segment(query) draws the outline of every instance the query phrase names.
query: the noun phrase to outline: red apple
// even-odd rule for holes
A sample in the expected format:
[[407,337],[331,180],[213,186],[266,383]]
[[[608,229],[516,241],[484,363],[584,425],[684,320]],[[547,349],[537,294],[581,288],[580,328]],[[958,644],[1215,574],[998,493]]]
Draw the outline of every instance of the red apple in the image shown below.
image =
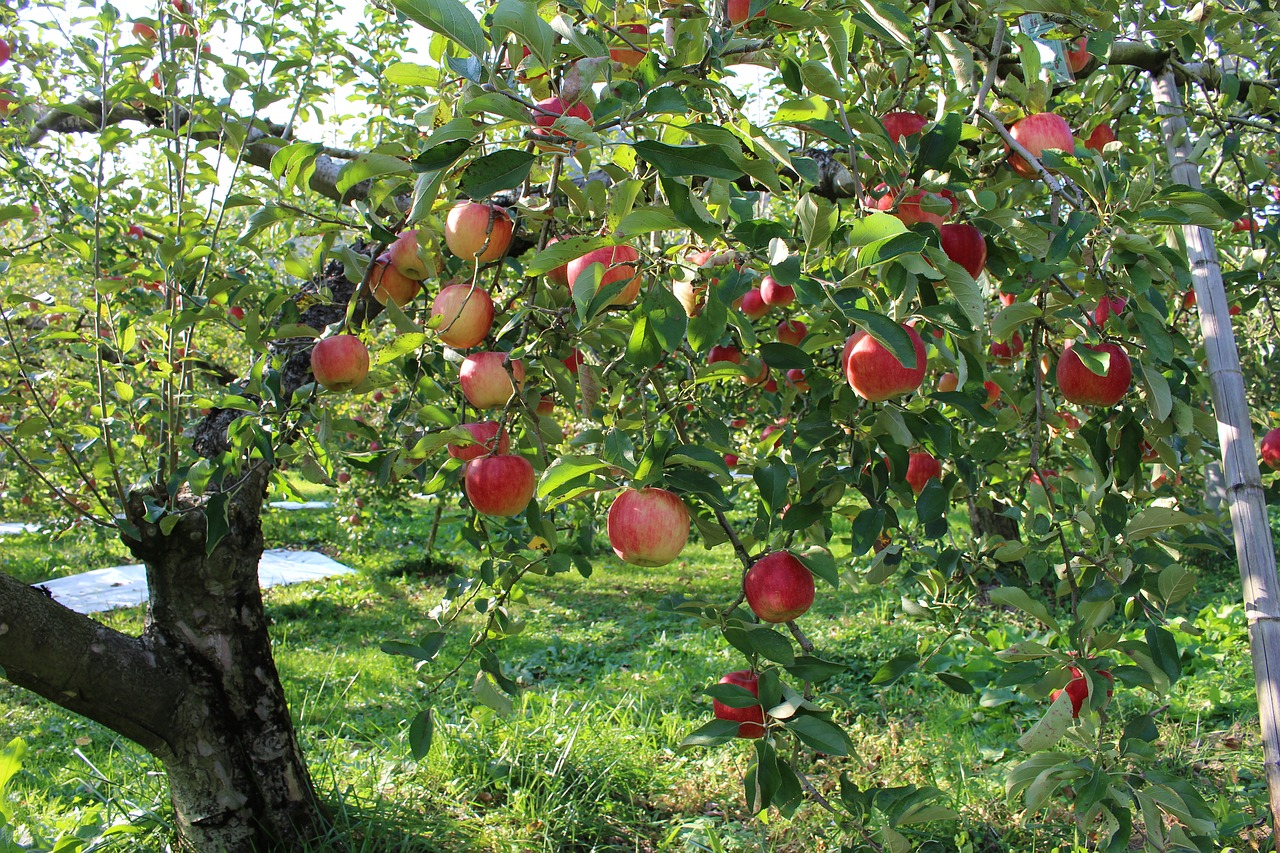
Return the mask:
[[[729,23],[735,26],[740,25],[746,22],[748,18],[750,9],[750,0],[727,0],[726,5],[726,16]],[[753,17],[762,17],[765,13],[763,9]]]
[[770,306],[765,302],[759,288],[752,288],[741,298],[740,305],[741,310],[748,319],[753,321],[762,318],[768,311]]
[[[882,211],[893,210],[897,200],[896,215],[907,227],[920,223],[929,223],[941,229],[947,214],[926,210],[922,203],[926,203],[930,208],[937,207],[941,208],[943,201],[950,202],[951,215],[959,209],[959,203],[951,190],[945,189],[935,192],[921,190],[911,193],[909,186],[896,191],[890,191],[875,202],[875,207]],[[931,198],[931,202],[925,202],[927,196]]]
[[1197,297],[1195,292],[1193,289],[1185,292],[1182,301],[1182,305],[1183,309],[1189,309],[1196,306],[1197,302]]
[[505,405],[516,390],[511,381],[514,375],[517,387],[524,385],[524,367],[520,360],[510,361],[507,353],[487,351],[468,355],[461,366],[459,380],[464,396],[477,409],[499,408]]
[[404,277],[418,281],[425,279],[430,274],[420,255],[417,230],[407,230],[400,233],[395,241],[391,243],[387,253],[396,270]]
[[1024,343],[1019,333],[1015,332],[1010,340],[1006,342],[993,342],[988,349],[991,357],[997,364],[1009,365],[1024,352]]
[[[1056,149],[1069,154],[1074,151],[1074,137],[1068,124],[1065,120],[1053,113],[1031,114],[1017,122],[1009,128],[1011,136],[1033,156],[1039,159],[1045,150]],[[1011,167],[1020,175],[1026,178],[1035,178],[1037,174],[1031,164],[1018,154],[1010,153],[1008,158]]]
[[1089,149],[1093,150],[1100,154],[1105,154],[1104,149],[1105,145],[1116,140],[1116,135],[1108,123],[1103,123],[1096,126],[1085,141],[1084,146]]
[[771,276],[766,276],[761,280],[760,291],[761,297],[766,306],[777,307],[787,307],[795,301],[795,292],[793,287],[780,284]]
[[777,623],[789,622],[800,617],[810,609],[815,599],[815,586],[812,574],[800,560],[788,551],[775,551],[757,560],[745,574],[743,584],[747,604],[756,616],[764,622]]
[[1232,304],[1229,308],[1229,316],[1237,316],[1241,314],[1243,309],[1240,305],[1236,304]]
[[601,264],[604,268],[599,290],[616,281],[627,281],[626,287],[611,300],[610,305],[627,305],[635,301],[639,294],[643,279],[638,262],[641,256],[634,247],[627,245],[620,245],[595,250],[568,263],[567,268],[568,279],[571,284],[576,284],[579,276],[593,264]]
[[904,329],[911,340],[915,355],[915,368],[905,367],[891,351],[866,332],[859,330],[847,340],[840,359],[847,380],[856,394],[871,402],[878,402],[910,393],[919,387],[925,374],[927,363],[923,341],[913,327],[904,325]]
[[[765,734],[764,720],[764,709],[758,704],[742,708],[735,708],[713,699],[713,714],[715,718],[740,723],[737,736],[741,738],[759,738]],[[727,673],[718,683],[736,685],[747,690],[753,695],[758,696],[758,676],[749,669]],[[742,0],[744,6],[748,0]],[[736,0],[728,0],[732,4]]]
[[1237,220],[1233,223],[1232,230],[1233,233],[1246,232],[1253,232],[1257,231],[1259,227],[1256,221],[1250,215]]
[[459,283],[443,287],[432,302],[431,317],[441,317],[440,325],[435,328],[439,339],[449,346],[461,349],[472,347],[481,343],[491,330],[494,317],[494,306],[491,298],[485,290],[468,284]]
[[1013,304],[1017,301],[1017,295],[1001,292],[997,296],[1002,307],[1007,307]]
[[422,288],[420,282],[403,275],[393,263],[389,253],[383,253],[372,263],[369,275],[369,286],[375,299],[384,306],[390,299],[399,307],[403,307],[413,300]]
[[[1068,669],[1072,677],[1065,689],[1072,706],[1072,718],[1078,718],[1085,699],[1089,694],[1089,682],[1078,667],[1072,666]],[[1095,696],[1094,704],[1096,708],[1104,707],[1109,702],[1113,695],[1113,689],[1108,685],[1105,701],[1098,703]],[[1098,670],[1097,674],[1114,685],[1114,678],[1108,670]],[[1050,701],[1056,701],[1064,690],[1055,690],[1050,695]]]
[[739,461],[738,455],[734,454],[724,454],[724,460],[727,466],[731,468],[736,467]]
[[763,385],[763,390],[767,393],[776,393],[778,389],[777,381],[773,378],[769,378]]
[[1050,478],[1058,478],[1058,470],[1046,468],[1041,470],[1044,476],[1043,481],[1039,473],[1033,470],[1029,477],[1029,482],[1035,485],[1039,485],[1048,492],[1056,492],[1056,488]]
[[484,264],[500,259],[507,251],[511,243],[514,224],[503,207],[470,201],[457,203],[449,212],[446,218],[445,235],[446,245],[454,255],[464,260]]
[[998,399],[1001,393],[1001,389],[998,384],[990,380],[984,381],[984,388],[987,393],[987,400],[983,408],[991,408]]
[[1094,320],[1097,325],[1102,326],[1111,315],[1119,316],[1124,309],[1127,303],[1126,297],[1104,295],[1100,300],[1094,311]]
[[920,495],[929,479],[941,479],[942,467],[940,462],[928,452],[914,452],[909,454],[909,463],[905,478],[915,495]]
[[760,385],[769,381],[769,368],[762,360],[753,356],[749,358],[745,361],[743,366],[748,370],[748,374],[741,377],[743,384],[750,386]]
[[1260,454],[1262,462],[1268,467],[1274,470],[1280,470],[1280,428],[1272,428],[1262,439],[1260,446]]
[[743,358],[741,351],[737,347],[731,346],[716,345],[710,348],[707,360],[708,364],[713,364],[719,362],[729,362],[735,364],[742,364]]
[[[568,264],[567,262],[547,272],[546,276],[550,282],[556,285],[567,287],[571,284],[568,275]],[[546,245],[548,248],[554,243],[559,242],[560,238],[553,237],[548,240]]]
[[141,226],[134,224],[127,227],[127,238],[137,240],[145,237],[145,232]]
[[578,369],[585,361],[583,354],[576,347],[567,358],[561,360],[572,375],[577,375]]
[[927,118],[914,112],[893,112],[883,116],[881,120],[890,138],[896,142],[900,142],[904,137],[921,132],[928,122]]
[[364,343],[354,335],[343,334],[317,341],[311,352],[311,370],[316,382],[331,391],[346,391],[360,384],[366,378],[370,365],[369,352]]
[[544,417],[552,415],[555,409],[555,404],[554,399],[548,396],[544,395],[540,399],[535,409],[536,414]]
[[233,319],[238,321],[243,320],[246,314],[245,309],[240,306],[232,306],[228,308],[228,315]]
[[979,277],[985,268],[988,252],[984,236],[975,226],[966,223],[942,224],[940,228],[941,247],[949,259],[963,267],[975,279]]
[[564,153],[569,149],[552,141],[553,137],[566,137],[564,131],[552,127],[562,116],[567,116],[581,119],[589,125],[593,125],[593,117],[588,107],[580,101],[569,105],[562,97],[553,97],[539,101],[536,105],[538,109],[533,111],[533,122],[537,128],[547,128],[548,130],[537,130],[533,132],[541,149],[553,153]]
[[[489,454],[507,454],[510,444],[510,436],[504,429],[499,437],[501,426],[497,421],[482,421],[480,422],[465,423],[458,425],[464,430],[471,434],[476,443],[469,445],[451,443],[445,446],[449,456],[465,461],[470,461]],[[496,437],[498,446],[493,447]]]
[[788,320],[779,324],[777,328],[777,337],[780,342],[795,346],[799,346],[807,334],[807,328],[805,324],[798,320]]
[[1110,361],[1106,376],[1098,376],[1089,370],[1074,351],[1074,344],[1068,343],[1059,359],[1056,370],[1056,380],[1063,397],[1070,402],[1083,405],[1110,407],[1119,402],[1128,391],[1132,380],[1132,368],[1129,358],[1123,349],[1114,343],[1103,343],[1096,345],[1081,344],[1094,352],[1110,354]]
[[937,384],[937,391],[943,393],[954,392],[958,387],[958,377],[956,373],[952,372],[945,372],[939,378]]
[[155,41],[157,37],[155,29],[148,25],[140,22],[135,22],[132,26],[132,35],[141,42],[150,44]]
[[510,518],[523,512],[531,500],[535,491],[536,477],[532,464],[524,456],[499,454],[482,456],[467,463],[464,479],[464,487],[468,500],[480,514]]
[[1082,36],[1074,42],[1065,50],[1065,58],[1069,68],[1073,74],[1078,74],[1085,69],[1093,58],[1087,48],[1087,38]]
[[648,43],[649,29],[648,25],[641,23],[619,25],[617,28],[637,48],[632,47],[625,42],[620,42],[621,46],[609,49],[609,55],[612,60],[619,63],[625,67],[633,68],[641,62],[648,51]]
[[792,368],[787,371],[786,376],[788,383],[792,385],[798,392],[805,392],[810,390],[811,385],[807,382],[804,370],[799,368]]
[[607,516],[607,532],[610,543],[616,555],[629,564],[647,567],[660,567],[672,562],[684,548],[689,534],[690,517],[687,508],[678,495],[660,488],[626,489],[613,502]]

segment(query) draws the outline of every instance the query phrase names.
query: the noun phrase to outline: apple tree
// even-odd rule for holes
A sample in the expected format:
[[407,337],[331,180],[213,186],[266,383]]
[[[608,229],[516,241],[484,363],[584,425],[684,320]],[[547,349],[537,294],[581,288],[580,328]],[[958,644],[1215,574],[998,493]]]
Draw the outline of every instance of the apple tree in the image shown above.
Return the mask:
[[[506,708],[517,687],[501,663],[502,638],[517,630],[521,591],[544,575],[592,571],[602,554],[656,567],[690,547],[729,546],[743,579],[716,601],[671,598],[666,606],[719,632],[743,664],[707,690],[708,721],[685,741],[697,749],[750,740],[745,793],[752,811],[818,802],[855,849],[906,849],[912,824],[954,817],[935,788],[857,785],[850,774],[813,769],[811,757],[854,752],[834,684],[849,668],[805,632],[808,605],[850,583],[897,584],[920,645],[882,663],[872,680],[936,679],[962,694],[975,689],[940,653],[959,634],[982,641],[1014,611],[1026,630],[993,651],[1007,666],[1001,681],[1045,702],[1008,776],[1009,798],[1030,813],[1066,804],[1080,832],[1105,849],[1212,849],[1219,826],[1192,783],[1167,768],[1158,738],[1159,707],[1179,678],[1194,570],[1186,556],[1221,525],[1200,499],[1205,461],[1223,457],[1247,603],[1256,617],[1268,773],[1277,765],[1268,639],[1274,565],[1224,281],[1251,353],[1274,348],[1275,155],[1265,153],[1276,107],[1273,13],[1104,4],[1086,10],[886,1],[623,4],[401,0],[340,21],[300,4],[174,2],[153,7],[24,5],[3,14],[4,164],[13,201],[4,208],[4,403],[0,447],[35,488],[11,494],[118,535],[147,567],[151,596],[147,630],[125,637],[0,575],[0,663],[11,681],[130,737],[165,763],[180,836],[197,849],[287,848],[326,829],[273,663],[257,580],[264,495],[291,489],[291,474],[330,484],[349,466],[461,506],[475,562],[451,580],[435,626],[385,647],[425,664],[427,694],[408,731],[411,750],[425,756],[435,729],[429,700],[445,677],[429,665],[447,643],[463,644],[478,701]],[[1261,371],[1249,383],[1274,408]]]

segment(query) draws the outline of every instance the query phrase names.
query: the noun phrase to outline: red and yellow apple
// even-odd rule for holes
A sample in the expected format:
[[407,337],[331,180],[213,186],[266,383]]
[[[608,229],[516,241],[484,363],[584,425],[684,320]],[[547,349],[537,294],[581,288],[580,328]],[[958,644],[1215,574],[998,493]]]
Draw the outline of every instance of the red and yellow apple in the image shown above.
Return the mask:
[[615,499],[608,512],[606,527],[611,547],[618,557],[629,564],[646,567],[658,567],[666,565],[675,559],[683,549],[688,539],[690,518],[687,508],[679,496],[667,490],[652,487],[640,489],[626,489]]

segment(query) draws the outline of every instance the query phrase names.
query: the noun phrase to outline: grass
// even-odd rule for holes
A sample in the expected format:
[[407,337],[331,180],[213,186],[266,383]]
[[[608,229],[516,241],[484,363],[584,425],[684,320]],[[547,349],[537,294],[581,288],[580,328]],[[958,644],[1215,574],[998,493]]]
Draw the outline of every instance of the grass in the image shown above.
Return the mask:
[[[436,555],[424,554],[433,508],[421,501],[404,501],[362,514],[365,525],[349,525],[350,506],[304,513],[271,512],[264,520],[268,546],[319,547],[360,572],[319,583],[269,589],[265,595],[279,667],[316,782],[335,814],[337,836],[358,851],[808,851],[838,850],[840,841],[821,809],[805,804],[792,817],[746,815],[741,780],[750,752],[745,743],[679,752],[679,740],[711,716],[702,686],[745,663],[719,636],[657,606],[671,592],[729,601],[739,579],[729,551],[689,547],[680,561],[659,569],[640,569],[601,557],[591,577],[533,578],[520,614],[526,627],[503,647],[505,670],[525,688],[511,714],[500,714],[474,700],[467,668],[433,698],[437,733],[430,756],[416,763],[407,753],[406,726],[423,702],[422,677],[433,681],[459,662],[468,632],[458,631],[437,660],[416,674],[409,659],[380,652],[380,642],[418,637],[443,591],[442,563],[474,560],[446,524]],[[836,774],[848,770],[860,785],[935,785],[963,819],[929,825],[912,836],[925,851],[1069,851],[1074,843],[1060,813],[1024,819],[1004,801],[1003,770],[1021,758],[1014,741],[1043,711],[1045,703],[998,684],[1002,665],[974,640],[956,639],[940,653],[978,689],[973,697],[955,693],[919,673],[882,687],[868,683],[881,664],[900,652],[933,646],[933,629],[902,615],[895,586],[844,587],[821,595],[803,625],[824,656],[846,663],[851,671],[829,683],[824,699],[855,739],[855,757],[818,759],[811,776],[830,793]],[[47,849],[71,834],[87,840],[83,849],[159,850],[167,836],[166,789],[156,762],[110,732],[7,685],[0,689],[1,739],[26,742],[21,770],[6,788],[16,839],[29,849]],[[1244,618],[1234,579],[1209,576],[1197,596],[1199,638],[1178,641],[1197,646],[1159,724],[1168,764],[1189,770],[1228,826],[1244,825],[1266,808]],[[4,570],[29,581],[130,558],[106,536],[83,532],[55,543],[31,535],[5,539]],[[1112,713],[1116,719],[1157,704],[1139,691],[1119,690]],[[989,638],[997,647],[1035,631],[1012,615]],[[105,613],[106,623],[129,632],[141,628],[142,611]]]

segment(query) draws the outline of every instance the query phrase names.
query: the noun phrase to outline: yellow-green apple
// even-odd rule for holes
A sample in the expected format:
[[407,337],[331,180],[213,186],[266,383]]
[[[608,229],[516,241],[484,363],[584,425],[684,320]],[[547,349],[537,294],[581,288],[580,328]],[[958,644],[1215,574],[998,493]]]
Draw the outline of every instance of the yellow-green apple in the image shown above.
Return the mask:
[[926,117],[913,112],[892,112],[883,116],[881,120],[890,138],[896,142],[900,142],[904,137],[921,132],[928,122]]
[[316,381],[329,391],[346,391],[360,384],[367,376],[370,364],[368,349],[362,341],[354,335],[343,334],[317,341],[311,352],[311,371]]
[[536,476],[532,465],[524,456],[499,454],[482,456],[467,463],[464,478],[464,489],[469,502],[480,514],[503,517],[511,517],[523,512],[532,498],[536,487]]
[[[742,708],[736,708],[713,699],[713,714],[715,718],[739,723],[737,738],[761,738],[765,732],[765,715],[763,707],[757,704]],[[758,696],[758,676],[750,670],[742,670],[728,673],[720,680],[719,684],[729,684],[744,688],[754,696]],[[745,6],[746,0],[742,0]]]
[[771,276],[766,275],[762,279],[760,287],[761,298],[766,305],[773,307],[787,307],[795,301],[795,292],[793,287],[780,284]]
[[675,559],[683,549],[688,539],[690,518],[687,508],[679,496],[664,489],[650,487],[641,489],[627,489],[615,498],[608,512],[606,527],[611,547],[618,557],[629,564],[647,567],[658,567],[666,565]]
[[908,466],[905,477],[906,481],[917,496],[922,492],[929,479],[941,479],[942,469],[941,463],[928,452],[910,452]]
[[576,283],[579,276],[593,264],[600,264],[605,268],[598,289],[602,289],[607,285],[617,281],[626,281],[626,286],[611,300],[610,305],[627,305],[635,301],[640,291],[643,279],[637,262],[640,257],[638,251],[633,247],[626,244],[594,250],[568,263],[567,268],[568,278],[571,284]]
[[[1066,686],[1065,691],[1072,706],[1072,718],[1078,718],[1083,706],[1084,700],[1089,694],[1089,681],[1078,667],[1072,665],[1069,669],[1071,679]],[[1109,670],[1097,670],[1097,674],[1108,682],[1105,698],[1100,703],[1095,696],[1093,706],[1096,710],[1108,704],[1113,695],[1113,688],[1109,685],[1114,684],[1114,678]],[[1060,689],[1053,691],[1050,695],[1050,701],[1056,701],[1064,691]]]
[[1260,445],[1260,456],[1263,463],[1269,468],[1280,471],[1280,428],[1273,428],[1265,434]]
[[1116,140],[1116,135],[1108,123],[1103,123],[1096,126],[1092,131],[1084,143],[1084,147],[1095,151],[1100,154],[1104,154],[1104,149],[1105,145]]
[[799,346],[807,334],[807,328],[805,324],[798,320],[788,320],[779,324],[776,331],[778,339],[781,342],[795,346]]
[[565,153],[568,149],[552,140],[557,137],[562,138],[566,136],[564,131],[553,127],[558,120],[565,116],[581,119],[589,125],[593,125],[593,118],[589,108],[581,101],[570,104],[562,97],[552,97],[537,102],[533,115],[533,121],[537,129],[533,133],[539,148],[550,153]]
[[440,325],[435,328],[440,340],[451,347],[463,349],[478,345],[485,339],[491,329],[494,317],[494,306],[491,298],[485,290],[465,283],[458,283],[443,287],[432,302],[431,317],[441,317]]
[[865,331],[859,330],[847,340],[842,353],[841,362],[847,381],[856,394],[871,402],[878,402],[910,393],[920,386],[926,370],[926,356],[923,341],[912,326],[904,325],[903,329],[911,340],[915,357],[915,367],[908,368],[887,348]]
[[[1069,125],[1064,119],[1054,113],[1037,113],[1024,117],[1009,128],[1010,135],[1034,157],[1040,158],[1045,150],[1060,150],[1070,155],[1074,150],[1075,141]],[[1026,178],[1034,178],[1037,174],[1032,165],[1020,155],[1010,151],[1008,159],[1011,167],[1020,175]]]
[[624,34],[634,47],[619,39],[619,46],[610,48],[609,53],[611,59],[627,68],[633,68],[641,62],[648,51],[649,27],[641,22],[617,26],[618,31]]
[[403,307],[413,300],[421,289],[421,283],[402,274],[393,263],[389,253],[383,253],[372,263],[369,275],[369,283],[373,296],[379,303],[385,305],[390,299],[399,307]]
[[967,223],[943,224],[940,228],[940,237],[941,247],[949,259],[963,267],[974,279],[978,278],[985,268],[988,252],[984,236],[975,226]]
[[756,616],[764,622],[777,623],[789,622],[800,617],[809,610],[815,600],[815,586],[812,574],[800,560],[787,550],[773,552],[757,560],[744,575],[743,588],[748,606]]
[[418,281],[425,279],[429,274],[427,266],[423,261],[420,254],[417,229],[402,231],[388,248],[387,255],[397,271],[404,277]]
[[[1132,368],[1130,360],[1125,351],[1117,344],[1106,342],[1095,345],[1068,343],[1059,359],[1056,370],[1056,380],[1063,397],[1070,402],[1082,405],[1110,407],[1119,402],[1128,391],[1132,380]],[[1092,372],[1083,362],[1074,350],[1077,345],[1097,353],[1110,355],[1109,364],[1105,375],[1100,376]]]
[[471,201],[464,201],[456,204],[447,214],[445,229],[445,242],[451,253],[465,261],[480,263],[488,263],[499,259],[505,255],[511,243],[514,224],[503,207]]
[[510,435],[502,429],[500,423],[494,420],[459,424],[460,428],[470,433],[476,443],[467,445],[452,443],[445,446],[449,456],[465,461],[470,461],[492,453],[505,454],[509,451]]
[[487,351],[467,355],[460,369],[460,385],[465,397],[477,409],[497,408],[504,406],[517,389],[511,384],[514,375],[517,387],[522,387],[525,373],[521,360],[510,360],[508,353]]
[[758,320],[768,312],[770,306],[765,302],[759,288],[751,288],[740,300],[738,306],[746,317],[751,320]]

